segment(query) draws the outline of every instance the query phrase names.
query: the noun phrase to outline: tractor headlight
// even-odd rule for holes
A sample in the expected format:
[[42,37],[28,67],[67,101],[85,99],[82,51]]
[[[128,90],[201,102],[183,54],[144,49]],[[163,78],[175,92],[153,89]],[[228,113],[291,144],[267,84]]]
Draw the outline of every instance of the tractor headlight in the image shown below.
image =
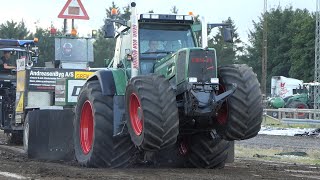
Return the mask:
[[219,84],[219,79],[217,78],[212,78],[210,79],[211,83],[215,84]]
[[189,82],[192,83],[196,83],[197,81],[197,77],[189,77]]
[[176,18],[176,20],[184,20],[184,19],[183,15],[177,15]]
[[142,14],[142,18],[146,19],[150,19],[150,14]]
[[151,19],[159,19],[159,15],[157,14],[151,14]]
[[184,20],[189,20],[189,21],[193,20],[193,17],[191,16],[184,16]]

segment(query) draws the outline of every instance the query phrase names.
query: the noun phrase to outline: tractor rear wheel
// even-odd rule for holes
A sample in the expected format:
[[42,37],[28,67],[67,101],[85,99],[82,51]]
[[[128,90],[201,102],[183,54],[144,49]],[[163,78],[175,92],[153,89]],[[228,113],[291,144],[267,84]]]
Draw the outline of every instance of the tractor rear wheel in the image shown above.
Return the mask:
[[218,112],[217,121],[217,132],[223,139],[231,141],[234,140],[239,140],[248,139],[253,137],[257,135],[261,128],[263,108],[262,105],[262,95],[260,89],[260,85],[257,79],[256,75],[251,68],[246,65],[242,64],[235,64],[233,65],[229,65],[223,66],[218,68],[218,72],[220,83],[220,93],[228,90],[232,88],[233,83],[237,84],[237,88],[233,95],[230,96],[222,105],[222,106]]
[[[308,109],[308,105],[303,102],[295,101],[290,102],[287,106],[289,108],[304,109]],[[307,114],[305,113],[297,113],[297,118],[302,119],[303,119],[307,118]],[[292,114],[292,118],[294,117]]]
[[205,168],[209,169],[218,168],[223,168],[228,157],[229,148],[230,146],[230,142],[224,140],[219,137],[217,137],[213,138],[210,133],[200,133],[202,134],[197,134],[192,136],[188,145],[188,149],[187,162],[186,166],[188,167]]
[[176,143],[179,130],[179,120],[175,94],[168,80],[161,76],[153,74],[152,75],[132,77],[126,89],[126,101],[127,123],[128,128],[131,138],[135,145],[145,150],[156,151],[170,146]]
[[23,139],[23,144],[24,150],[28,157],[30,157],[29,152],[29,146],[30,132],[29,113],[27,113],[24,124]]
[[74,137],[75,153],[76,159],[81,165],[89,167],[110,167],[108,168],[126,167],[130,164],[131,156],[134,151],[133,143],[130,140],[129,136],[113,138],[113,97],[103,95],[100,84],[97,79],[86,83],[80,92],[76,109],[74,124]]

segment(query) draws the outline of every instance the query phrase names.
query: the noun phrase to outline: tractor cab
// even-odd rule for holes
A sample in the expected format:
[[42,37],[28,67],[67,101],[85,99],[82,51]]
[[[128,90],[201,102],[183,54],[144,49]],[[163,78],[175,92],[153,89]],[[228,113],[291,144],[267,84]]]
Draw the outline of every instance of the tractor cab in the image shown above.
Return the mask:
[[[36,45],[37,39],[33,40],[18,40],[4,39],[0,39],[0,52],[1,60],[5,55],[3,54],[10,54],[5,58],[7,58],[6,62],[9,66],[13,66],[15,67],[23,65],[23,66],[27,66],[31,67],[35,61],[36,62],[37,62],[38,54],[38,49]],[[10,82],[15,82],[16,80],[16,69],[5,69],[3,65],[3,63],[0,67],[0,81],[3,82],[3,81]],[[20,64],[17,64],[17,60],[19,60]],[[22,62],[23,64],[20,63]]]
[[3,62],[5,58],[5,63],[9,66],[17,67],[14,69],[5,69],[3,63],[1,64],[0,73],[0,128],[7,134],[11,133],[12,141],[16,137],[21,137],[22,133],[13,133],[12,128],[15,116],[14,114],[15,110],[14,106],[16,99],[16,90],[22,87],[24,83],[20,81],[21,75],[17,74],[16,72],[22,69],[29,68],[33,66],[33,64],[37,62],[38,54],[38,49],[36,45],[38,39],[30,40],[20,40],[4,39],[0,39],[0,48],[1,58]]
[[139,64],[138,74],[145,74],[154,73],[154,67],[155,63],[167,56],[179,50],[179,49],[197,47],[198,45],[192,29],[192,25],[194,21],[192,16],[188,15],[175,15],[153,14],[141,14],[136,18],[138,19],[135,26],[133,22],[129,22],[133,28],[127,28],[128,24],[122,23],[124,25],[117,29],[118,34],[114,34],[114,26],[112,23],[106,22],[105,29],[105,33],[106,37],[115,37],[117,38],[115,55],[113,61],[112,68],[125,67],[129,67],[131,61],[135,62],[138,58]]
[[141,14],[138,22],[139,24],[139,50],[140,70],[140,74],[146,74],[154,72],[154,66],[157,61],[183,48],[188,48],[197,47],[196,38],[195,40],[191,26],[193,23],[193,17],[186,15],[172,15],[150,14]]
[[[4,39],[0,39],[0,48],[1,58],[5,52],[9,52],[10,54],[8,57],[7,63],[12,66],[17,66],[17,60],[20,59],[24,59],[25,63],[24,65],[31,66],[29,67],[33,66],[33,63],[37,61],[39,53],[38,48],[36,45],[37,41],[38,41],[36,37],[34,40],[18,40]],[[6,71],[5,69],[1,68],[2,72]]]

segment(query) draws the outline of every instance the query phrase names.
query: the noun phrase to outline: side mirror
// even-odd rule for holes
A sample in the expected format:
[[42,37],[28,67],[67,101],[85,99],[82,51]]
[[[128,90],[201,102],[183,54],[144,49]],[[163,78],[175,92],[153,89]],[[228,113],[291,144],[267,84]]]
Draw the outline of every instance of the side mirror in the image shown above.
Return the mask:
[[106,21],[104,27],[104,37],[107,38],[114,38],[115,36],[115,30],[114,23],[109,21]]
[[232,43],[233,41],[233,32],[232,28],[226,28],[228,27],[224,28],[223,29],[223,37],[225,42],[228,42]]

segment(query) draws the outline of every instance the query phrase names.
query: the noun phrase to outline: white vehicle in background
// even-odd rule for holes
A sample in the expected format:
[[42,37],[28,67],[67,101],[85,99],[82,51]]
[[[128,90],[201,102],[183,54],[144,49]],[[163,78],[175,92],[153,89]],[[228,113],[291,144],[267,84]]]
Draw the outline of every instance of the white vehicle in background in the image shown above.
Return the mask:
[[293,95],[297,93],[297,89],[299,89],[303,88],[303,81],[298,79],[290,78],[282,76],[273,76],[271,80],[271,97],[280,97],[284,99],[285,98]]

